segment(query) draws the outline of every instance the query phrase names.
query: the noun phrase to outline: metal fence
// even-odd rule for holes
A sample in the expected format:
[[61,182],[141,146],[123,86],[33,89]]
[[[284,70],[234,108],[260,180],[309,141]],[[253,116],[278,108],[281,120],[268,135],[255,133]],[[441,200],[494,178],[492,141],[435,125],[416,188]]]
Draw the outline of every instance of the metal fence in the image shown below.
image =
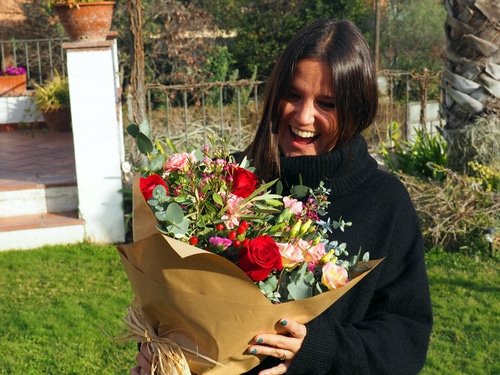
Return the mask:
[[24,67],[27,72],[28,89],[34,83],[40,84],[44,81],[53,77],[56,71],[62,76],[66,75],[66,69],[65,54],[61,44],[68,39],[60,38],[58,39],[43,39],[21,40],[6,40],[0,41],[0,55],[2,67],[11,66]]
[[[227,138],[230,150],[241,150],[251,141],[259,120],[263,90],[265,82],[244,81],[205,83],[193,85],[177,85],[173,86],[147,85],[147,98],[148,118],[156,138],[169,138],[180,151],[206,144],[208,135],[212,134],[218,137]],[[418,131],[436,133],[441,126],[441,119],[438,112],[439,75],[431,76],[426,72],[419,74],[407,72],[384,71],[379,73],[380,92],[381,90],[378,115],[373,125],[363,133],[371,147],[376,147],[382,142],[391,144],[394,139],[412,141]]]
[[[181,150],[206,144],[208,137],[212,135],[228,139],[228,145],[231,150],[240,150],[251,141],[259,119],[264,86],[265,82],[259,81],[241,80],[234,82],[201,83],[193,85],[147,85],[147,97],[148,119],[157,137],[167,137]],[[375,123],[363,133],[371,146],[376,147],[382,142],[391,142],[396,136],[395,131],[404,140],[412,140],[416,131],[433,132],[442,125],[438,110],[440,73],[431,76],[427,71],[421,73],[394,71],[380,71],[379,76],[379,84],[381,93],[378,113]],[[25,67],[28,75],[28,88],[35,83],[41,83],[45,80],[53,77],[55,71],[64,76],[66,72],[65,53],[61,44],[68,39],[0,40],[0,57],[3,65],[12,65]]]
[[199,147],[206,144],[210,137],[223,138],[227,140],[227,147],[232,151],[240,150],[250,143],[259,119],[260,110],[259,106],[262,100],[263,81],[240,80],[229,82],[215,82],[190,85],[175,85],[171,86],[155,85],[147,85],[147,101],[148,119],[156,138],[167,138],[180,150],[184,150],[194,147]]

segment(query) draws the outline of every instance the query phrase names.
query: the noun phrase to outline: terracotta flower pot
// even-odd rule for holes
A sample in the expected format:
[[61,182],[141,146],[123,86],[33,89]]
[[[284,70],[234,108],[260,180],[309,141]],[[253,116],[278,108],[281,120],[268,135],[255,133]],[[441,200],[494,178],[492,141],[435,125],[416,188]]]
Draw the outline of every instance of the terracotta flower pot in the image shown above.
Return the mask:
[[21,75],[10,75],[0,76],[0,96],[18,96],[22,94],[26,89],[26,74]]
[[111,1],[101,1],[103,2],[80,3],[76,6],[69,7],[68,5],[55,5],[55,10],[71,42],[84,41],[100,41],[105,40],[110,30],[115,2]]
[[47,111],[42,112],[44,118],[48,128],[52,132],[60,132],[69,131],[72,129],[71,116],[71,112],[69,108],[63,108],[55,110]]

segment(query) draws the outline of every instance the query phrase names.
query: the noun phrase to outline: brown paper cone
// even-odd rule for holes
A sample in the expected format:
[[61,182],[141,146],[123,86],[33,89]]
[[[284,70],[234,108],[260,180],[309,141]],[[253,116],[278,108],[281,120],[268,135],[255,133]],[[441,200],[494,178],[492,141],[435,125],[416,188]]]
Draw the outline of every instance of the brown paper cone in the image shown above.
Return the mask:
[[[118,246],[120,256],[136,297],[136,304],[160,337],[168,337],[191,352],[184,351],[191,370],[197,374],[224,375],[244,373],[257,365],[261,358],[246,353],[250,342],[255,335],[265,332],[278,332],[277,323],[283,316],[304,324],[320,314],[353,287],[377,265],[381,260],[367,262],[370,268],[341,288],[306,299],[278,304],[272,304],[260,291],[241,269],[222,257],[165,236],[156,229],[156,220],[138,188],[138,177],[134,181],[134,235],[137,241],[131,244]],[[205,360],[201,356],[206,356],[220,365]]]

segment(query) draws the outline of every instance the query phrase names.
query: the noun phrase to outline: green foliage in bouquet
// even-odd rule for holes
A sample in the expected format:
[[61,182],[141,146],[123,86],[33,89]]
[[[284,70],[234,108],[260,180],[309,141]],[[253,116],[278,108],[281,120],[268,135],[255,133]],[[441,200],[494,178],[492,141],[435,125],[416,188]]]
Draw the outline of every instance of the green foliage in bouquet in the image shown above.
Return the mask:
[[[224,141],[211,139],[211,144],[190,152],[177,153],[171,143],[167,142],[174,152],[167,156],[159,142],[150,141],[149,126],[145,123],[140,126],[133,124],[128,127],[129,134],[135,137],[137,148],[147,157],[141,168],[140,189],[158,222],[157,228],[166,235],[222,256],[239,266],[258,286],[268,299],[274,302],[303,299],[325,291],[343,286],[349,281],[349,271],[358,263],[359,253],[347,261],[348,254],[345,243],[329,240],[329,234],[336,229],[343,230],[352,223],[320,219],[326,214],[329,192],[322,184],[314,189],[301,185],[292,187],[290,195],[283,197],[281,183],[277,180],[266,182],[260,181],[249,161],[245,157],[239,164],[228,151]],[[368,261],[368,254],[364,254],[363,260]]]

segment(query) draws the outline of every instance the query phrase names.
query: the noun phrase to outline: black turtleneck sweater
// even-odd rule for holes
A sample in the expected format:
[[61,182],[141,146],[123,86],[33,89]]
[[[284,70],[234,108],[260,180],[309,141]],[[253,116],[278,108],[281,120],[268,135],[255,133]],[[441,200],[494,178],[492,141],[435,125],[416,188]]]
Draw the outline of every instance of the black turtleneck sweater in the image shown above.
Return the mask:
[[[396,375],[417,374],[424,365],[433,320],[428,281],[425,268],[423,242],[418,218],[406,189],[396,177],[378,169],[376,161],[369,155],[365,140],[359,135],[351,142],[329,153],[317,156],[283,157],[281,161],[282,181],[287,186],[297,185],[301,174],[303,186],[317,187],[322,180],[331,191],[328,215],[333,220],[342,219],[353,224],[344,231],[334,230],[331,238],[346,243],[349,254],[356,254],[359,249],[370,254],[370,259],[386,258],[378,267],[343,297],[321,315],[307,324],[307,333],[301,349],[294,358],[287,374],[358,374],[392,374]],[[257,374],[259,369],[268,368],[276,364],[275,359],[269,358],[247,374]]]

